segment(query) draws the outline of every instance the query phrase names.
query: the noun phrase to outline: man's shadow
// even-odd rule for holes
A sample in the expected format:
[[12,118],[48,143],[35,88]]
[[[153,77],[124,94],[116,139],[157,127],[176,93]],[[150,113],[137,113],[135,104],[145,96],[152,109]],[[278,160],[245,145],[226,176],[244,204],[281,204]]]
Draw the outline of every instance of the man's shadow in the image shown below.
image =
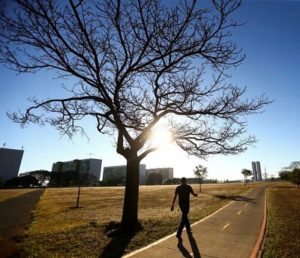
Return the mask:
[[192,247],[193,257],[185,247],[182,242],[182,240],[179,240],[177,246],[180,252],[182,253],[183,257],[190,258],[201,258],[201,255],[199,249],[195,240],[191,232],[190,234],[189,232],[188,237],[190,243],[191,249]]

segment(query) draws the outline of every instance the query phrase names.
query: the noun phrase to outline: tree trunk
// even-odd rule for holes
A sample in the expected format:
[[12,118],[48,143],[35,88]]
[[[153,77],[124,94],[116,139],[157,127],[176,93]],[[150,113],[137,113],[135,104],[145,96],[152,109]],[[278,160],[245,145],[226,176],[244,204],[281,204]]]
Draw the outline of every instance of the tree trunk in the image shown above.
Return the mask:
[[80,161],[77,159],[76,158],[73,162],[73,164],[75,167],[75,171],[78,175],[78,181],[79,179],[78,186],[78,191],[76,204],[76,208],[79,208],[80,197],[81,191],[81,181],[80,166]]
[[122,221],[121,223],[123,228],[127,230],[134,230],[138,224],[138,206],[139,184],[139,167],[140,161],[135,155],[135,157],[128,159],[127,160],[127,167],[126,182],[124,202]]
[[76,204],[76,208],[79,208],[80,195],[81,191],[81,185],[78,186],[78,191]]

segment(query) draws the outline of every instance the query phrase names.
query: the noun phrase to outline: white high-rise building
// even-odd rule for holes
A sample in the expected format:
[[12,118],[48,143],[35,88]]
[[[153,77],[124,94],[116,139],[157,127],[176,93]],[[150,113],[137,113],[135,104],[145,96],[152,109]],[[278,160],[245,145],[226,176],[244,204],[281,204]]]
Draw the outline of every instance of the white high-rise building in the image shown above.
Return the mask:
[[259,161],[253,161],[252,163],[252,167],[253,177],[255,181],[262,181],[261,166]]
[[257,179],[258,181],[262,181],[262,177],[261,170],[260,162],[258,161],[256,161],[256,165],[257,175]]
[[173,179],[173,168],[153,168],[151,169],[146,169],[146,184],[150,184],[149,180],[151,177],[151,175],[157,174],[161,175],[161,183],[163,183],[167,180],[169,179]]
[[[102,182],[106,185],[125,185],[126,179],[126,173],[127,167],[126,165],[123,165],[119,166],[112,166],[104,167],[103,172],[103,178]],[[142,164],[140,164],[139,167],[139,183],[140,185],[144,185],[145,183],[145,177],[146,165]]]
[[255,181],[257,181],[257,175],[256,166],[256,162],[252,162],[252,170],[253,176]]
[[52,172],[60,172],[75,171],[81,173],[88,173],[93,175],[99,180],[100,180],[102,161],[103,160],[97,159],[84,159],[80,160],[76,159],[76,160],[61,162],[60,161],[53,164],[52,168]]

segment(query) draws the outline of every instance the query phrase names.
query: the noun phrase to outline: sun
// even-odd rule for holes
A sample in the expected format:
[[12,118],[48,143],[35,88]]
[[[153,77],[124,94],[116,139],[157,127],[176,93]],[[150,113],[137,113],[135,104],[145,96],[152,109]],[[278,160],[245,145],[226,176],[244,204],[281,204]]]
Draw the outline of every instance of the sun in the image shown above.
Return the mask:
[[172,142],[173,138],[173,136],[172,132],[167,129],[161,127],[157,127],[153,129],[151,133],[150,140],[153,147],[155,147],[160,148],[165,146]]

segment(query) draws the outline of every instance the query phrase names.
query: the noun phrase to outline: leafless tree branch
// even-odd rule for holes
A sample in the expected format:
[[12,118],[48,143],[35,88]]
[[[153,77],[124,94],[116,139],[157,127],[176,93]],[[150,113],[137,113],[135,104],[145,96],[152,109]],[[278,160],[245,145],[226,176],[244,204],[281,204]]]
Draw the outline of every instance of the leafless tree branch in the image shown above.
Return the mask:
[[62,76],[72,76],[78,79],[78,83],[66,90],[70,97],[41,100],[31,99],[32,105],[23,113],[8,113],[11,119],[24,125],[30,122],[42,124],[47,123],[59,129],[61,133],[70,136],[80,130],[76,122],[88,116],[94,117],[99,133],[110,133],[114,130],[118,131],[117,144],[117,152],[126,157],[129,150],[140,154],[141,159],[156,149],[147,145],[151,130],[159,123],[163,122],[174,134],[176,143],[185,151],[199,157],[204,157],[210,154],[235,154],[245,150],[248,145],[255,142],[254,136],[246,136],[246,116],[259,112],[270,102],[265,96],[249,99],[245,98],[247,88],[240,88],[226,83],[226,70],[242,63],[244,56],[231,38],[232,31],[238,24],[230,19],[230,15],[240,6],[240,0],[214,0],[205,7],[196,1],[181,1],[175,5],[166,6],[157,0],[141,0],[131,1],[109,0],[98,1],[70,0],[65,3],[52,0],[14,0],[15,9],[1,8],[0,25],[0,61],[19,72],[32,72],[42,69],[56,70]]

